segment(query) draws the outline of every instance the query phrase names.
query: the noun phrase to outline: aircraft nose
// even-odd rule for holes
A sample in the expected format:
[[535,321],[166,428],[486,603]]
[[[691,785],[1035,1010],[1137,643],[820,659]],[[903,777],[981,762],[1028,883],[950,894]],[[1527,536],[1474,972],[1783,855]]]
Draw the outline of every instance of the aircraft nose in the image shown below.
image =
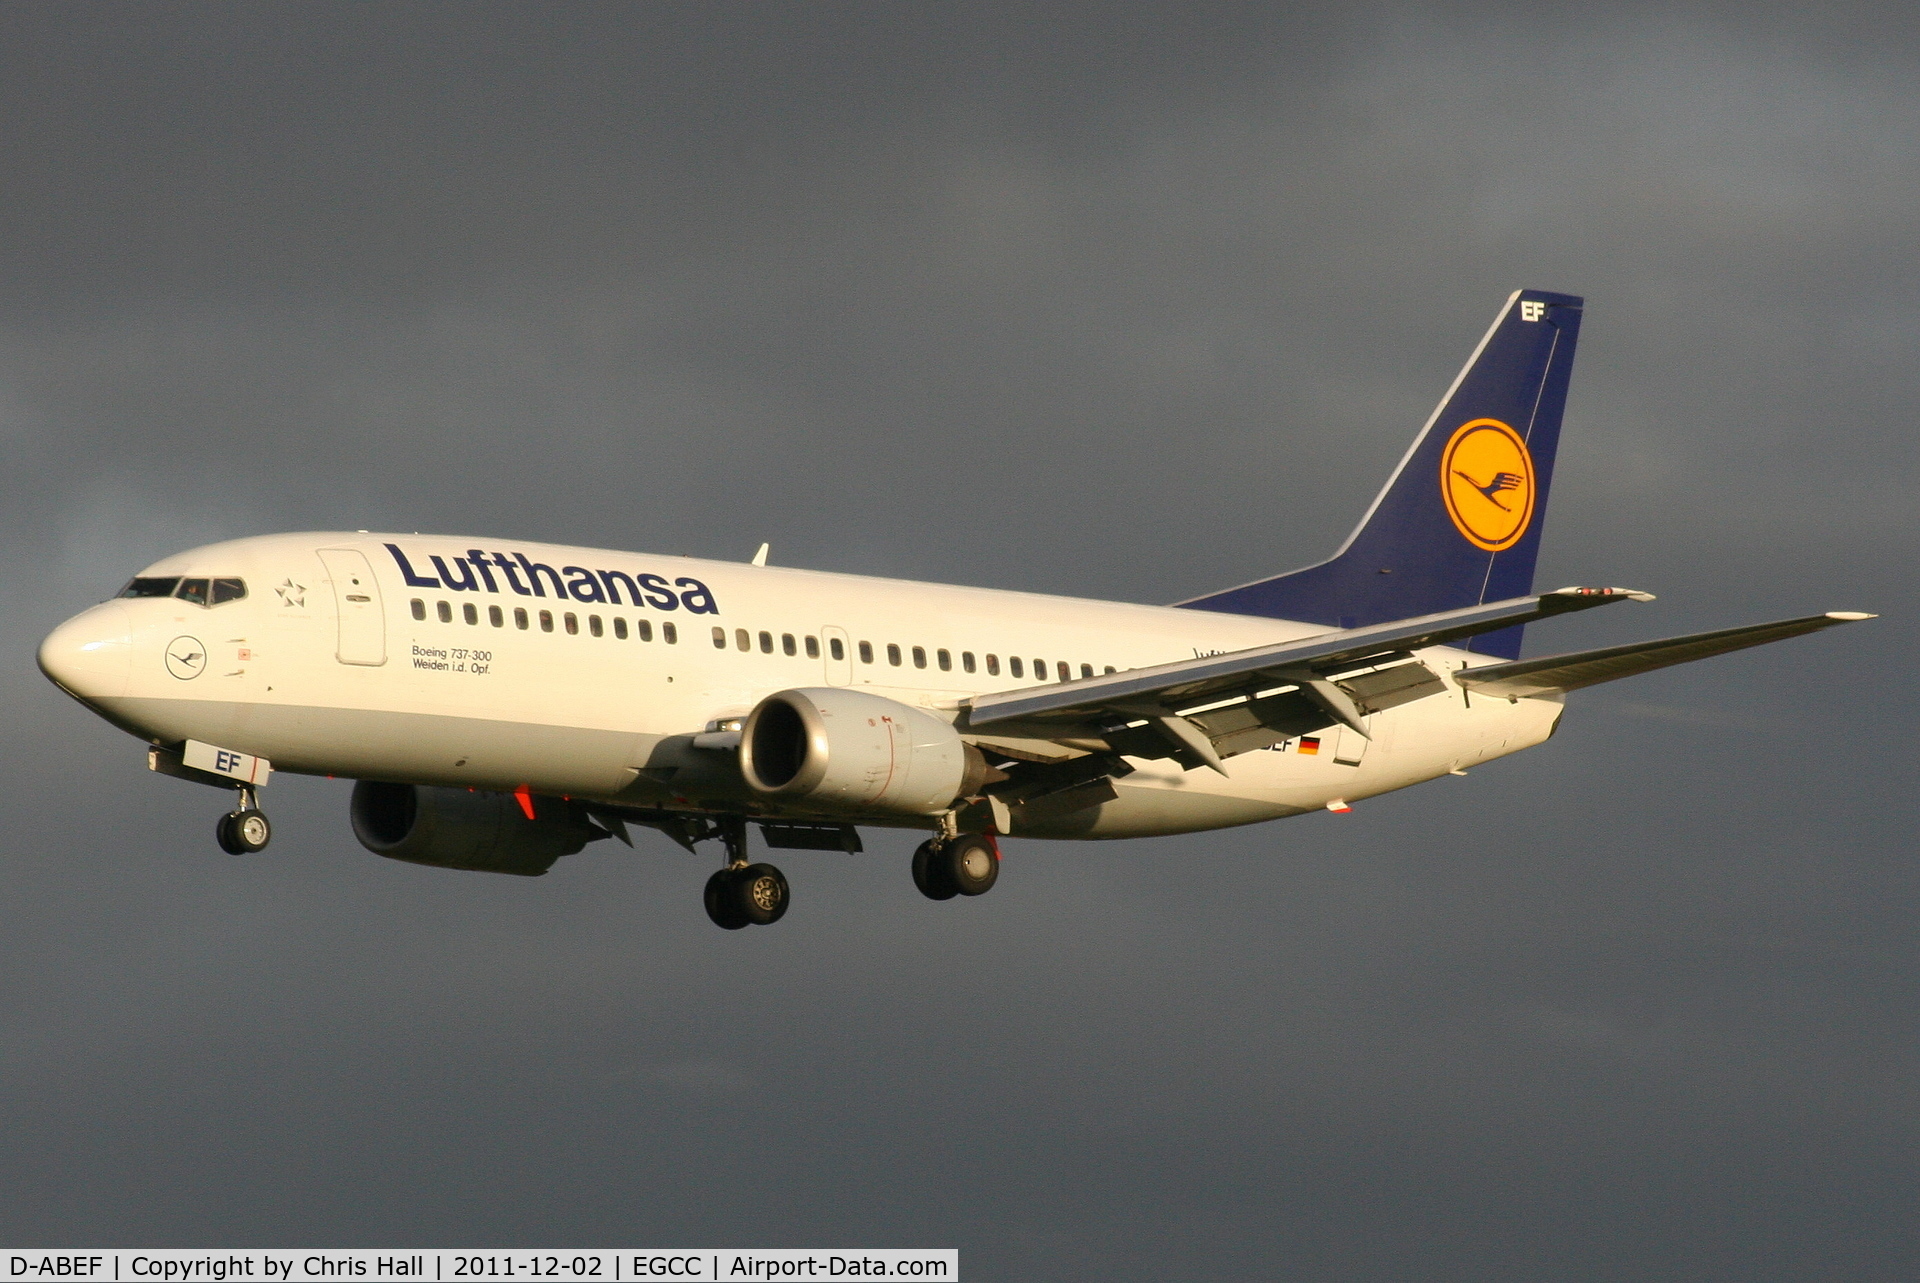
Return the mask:
[[43,640],[38,653],[38,664],[50,680],[81,699],[124,695],[129,683],[132,659],[131,620],[125,607],[115,601],[95,606],[60,625]]

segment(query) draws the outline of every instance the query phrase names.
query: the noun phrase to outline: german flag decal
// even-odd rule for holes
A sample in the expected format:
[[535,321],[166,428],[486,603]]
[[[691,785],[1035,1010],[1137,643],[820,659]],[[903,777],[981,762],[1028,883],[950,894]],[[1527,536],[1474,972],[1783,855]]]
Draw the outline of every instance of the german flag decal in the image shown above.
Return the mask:
[[1316,737],[1303,737],[1299,742],[1298,753],[1305,755],[1317,755],[1320,745],[1320,740]]

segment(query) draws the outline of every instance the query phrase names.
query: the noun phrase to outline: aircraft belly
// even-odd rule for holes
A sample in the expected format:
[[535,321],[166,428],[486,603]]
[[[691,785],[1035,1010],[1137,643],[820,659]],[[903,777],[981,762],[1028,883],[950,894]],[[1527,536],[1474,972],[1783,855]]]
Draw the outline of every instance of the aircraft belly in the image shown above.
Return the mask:
[[659,737],[621,731],[536,724],[436,714],[329,707],[130,697],[97,702],[110,719],[142,736],[169,742],[192,738],[269,758],[275,770],[440,785],[511,789],[523,784],[541,792],[596,796],[614,795],[633,780],[633,764],[645,761],[649,747]]
[[1170,835],[1242,826],[1303,813],[1303,808],[1256,798],[1190,790],[1129,786],[1123,782],[1115,785],[1115,800],[1033,824],[1015,818],[1012,837],[1095,840]]

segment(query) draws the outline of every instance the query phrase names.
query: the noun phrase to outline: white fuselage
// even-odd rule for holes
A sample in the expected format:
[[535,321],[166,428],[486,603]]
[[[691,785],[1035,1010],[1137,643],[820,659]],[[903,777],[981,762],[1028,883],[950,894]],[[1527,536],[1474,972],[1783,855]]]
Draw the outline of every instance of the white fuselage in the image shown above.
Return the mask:
[[[271,759],[274,769],[333,776],[538,792],[622,805],[702,812],[767,812],[745,788],[729,755],[693,747],[692,737],[784,688],[850,686],[953,718],[962,698],[1072,678],[1306,637],[1325,628],[1264,618],[590,549],[438,536],[319,533],[274,535],[207,546],[160,560],[142,576],[244,579],[246,597],[207,607],[170,597],[114,599],[75,617],[46,640],[41,662],[65,688],[128,732],[160,744],[196,740]],[[1386,792],[1538,744],[1551,734],[1562,707],[1557,698],[1473,699],[1449,680],[1443,692],[1370,717],[1370,742],[1340,728],[1228,759],[1229,776],[1136,758],[1112,801],[1015,835],[1103,839],[1200,830],[1274,819]],[[1475,661],[1466,651],[1435,647],[1416,656],[1443,676]],[[875,817],[861,823],[924,823]]]

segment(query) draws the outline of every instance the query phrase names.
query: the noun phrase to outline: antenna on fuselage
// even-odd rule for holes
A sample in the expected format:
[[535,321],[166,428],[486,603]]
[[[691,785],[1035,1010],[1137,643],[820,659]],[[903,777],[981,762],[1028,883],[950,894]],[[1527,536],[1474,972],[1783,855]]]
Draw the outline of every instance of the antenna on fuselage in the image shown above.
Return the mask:
[[751,565],[764,567],[767,563],[770,546],[769,542],[763,542],[751,560]]

